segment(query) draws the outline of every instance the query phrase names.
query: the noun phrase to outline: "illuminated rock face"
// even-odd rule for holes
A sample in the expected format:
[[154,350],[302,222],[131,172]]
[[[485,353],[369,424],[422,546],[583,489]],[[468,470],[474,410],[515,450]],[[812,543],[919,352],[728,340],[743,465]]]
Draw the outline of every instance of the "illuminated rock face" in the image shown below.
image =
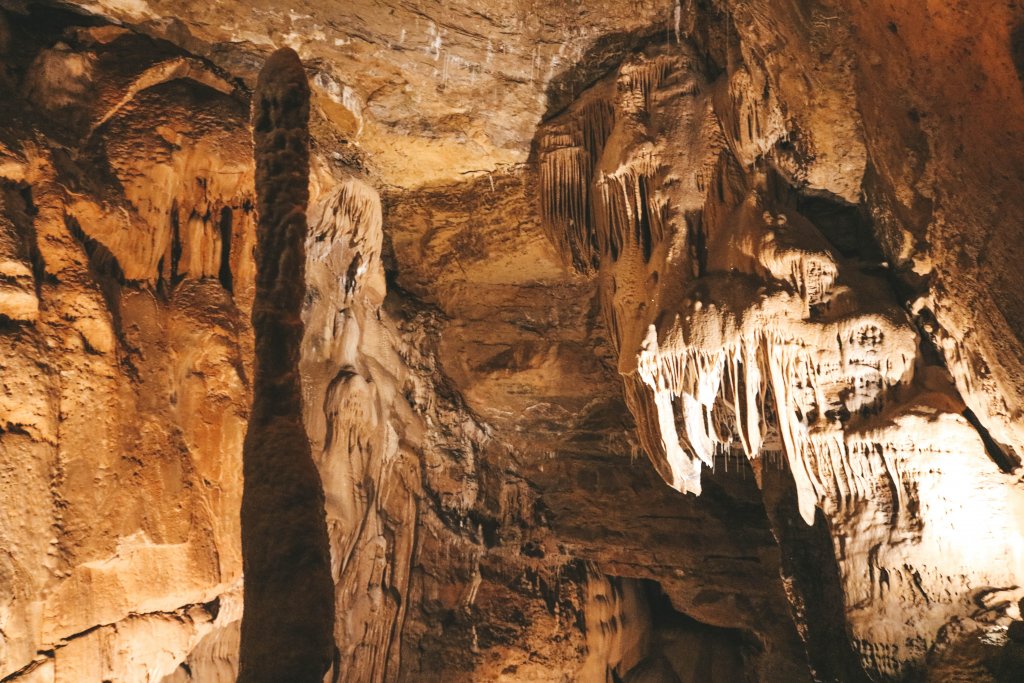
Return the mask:
[[3,516],[1,524],[0,675],[31,680],[139,680],[140,670],[158,678],[172,673],[189,653],[229,639],[242,610],[239,522],[241,447],[246,425],[252,349],[247,313],[252,294],[252,172],[246,103],[233,96],[227,82],[171,48],[114,27],[76,28],[61,42],[38,43],[23,17],[13,17],[5,58],[2,144],[5,264],[3,390],[0,406]]
[[[242,606],[242,444],[252,409],[257,216],[250,109],[256,75],[275,47],[295,47],[312,87],[305,277],[298,356],[302,419],[321,484],[333,594],[334,669],[340,680],[839,681],[929,676],[934,680],[1017,680],[1022,653],[1001,645],[1022,593],[1021,378],[1020,270],[1024,111],[1019,12],[1007,3],[965,8],[953,3],[726,0],[551,3],[260,3],[80,2],[94,17],[5,3],[0,15],[0,221],[0,678],[15,681],[230,681],[238,676]],[[252,508],[253,524],[280,524]]]
[[[935,352],[919,351],[919,336],[878,266],[844,257],[800,211],[798,190],[773,164],[773,148],[786,132],[777,126],[761,133],[761,122],[782,119],[775,99],[763,85],[751,92],[752,77],[740,63],[710,83],[690,47],[670,44],[633,55],[540,131],[538,154],[545,221],[566,262],[597,276],[603,309],[641,442],[666,481],[681,492],[701,494],[701,476],[722,457],[747,459],[760,486],[793,487],[800,518],[812,526],[819,508],[832,535],[850,630],[866,670],[894,677],[923,658],[951,621],[972,612],[983,601],[1015,603],[1023,571],[1022,493],[987,453],[983,434],[968,419],[953,381]],[[791,481],[765,481],[765,468],[785,468]],[[817,577],[795,576],[792,590],[799,595]],[[811,655],[817,674],[830,676],[830,664]],[[747,136],[761,134],[755,153]]]

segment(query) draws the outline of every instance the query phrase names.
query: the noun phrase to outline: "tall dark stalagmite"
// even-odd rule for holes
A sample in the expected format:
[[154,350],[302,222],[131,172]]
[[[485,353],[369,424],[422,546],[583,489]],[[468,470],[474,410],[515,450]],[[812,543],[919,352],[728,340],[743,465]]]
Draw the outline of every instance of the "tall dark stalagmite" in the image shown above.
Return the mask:
[[255,378],[253,408],[244,448],[244,490],[242,506],[243,563],[245,584],[239,681],[320,681],[330,667],[333,651],[333,595],[322,483],[313,462],[303,421],[298,365],[303,328],[300,313],[305,290],[304,275],[309,162],[308,141],[309,87],[299,58],[292,49],[282,49],[271,55],[260,74],[253,102],[253,119],[258,210],[257,286],[252,316],[256,341]]

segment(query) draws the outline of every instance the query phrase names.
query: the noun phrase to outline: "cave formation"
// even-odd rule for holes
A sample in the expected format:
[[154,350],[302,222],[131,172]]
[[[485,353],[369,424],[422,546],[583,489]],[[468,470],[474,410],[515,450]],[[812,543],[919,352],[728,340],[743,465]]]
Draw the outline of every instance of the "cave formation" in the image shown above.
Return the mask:
[[0,683],[291,681],[572,681],[611,683],[850,681],[1018,681],[1024,679],[1024,274],[1024,4],[989,0],[681,0],[241,2],[0,0],[0,676]]
[[309,163],[309,87],[299,56],[289,47],[274,51],[260,72],[253,95],[252,118],[257,203],[256,286],[252,309],[255,350],[252,409],[243,448],[243,491],[241,517],[244,587],[238,681],[322,680],[329,670],[334,654],[333,625],[335,620],[323,488],[304,427],[299,366],[303,328],[301,314],[304,301]]

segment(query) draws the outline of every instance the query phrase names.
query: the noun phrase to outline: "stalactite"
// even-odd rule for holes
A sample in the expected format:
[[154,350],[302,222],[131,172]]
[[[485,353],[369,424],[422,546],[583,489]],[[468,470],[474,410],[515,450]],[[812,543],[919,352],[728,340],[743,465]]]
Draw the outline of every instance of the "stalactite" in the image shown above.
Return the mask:
[[657,159],[650,155],[644,155],[633,163],[595,180],[594,215],[593,228],[595,241],[600,255],[616,261],[623,252],[630,249],[637,249],[645,262],[649,261],[654,247],[664,240],[664,213],[666,206],[656,192],[659,169]]
[[[818,477],[814,463],[837,450],[839,457],[850,459],[844,443],[821,431],[835,420],[826,416],[834,404],[841,401],[848,414],[867,406],[882,406],[889,390],[908,381],[912,371],[914,335],[908,326],[901,327],[882,317],[856,318],[821,327],[750,310],[740,328],[730,328],[731,312],[702,306],[699,313],[695,311],[682,336],[660,337],[652,325],[638,362],[638,374],[655,397],[667,455],[677,475],[677,489],[699,493],[699,463],[712,464],[716,447],[727,447],[731,442],[713,428],[715,411],[728,409],[744,452],[752,461],[760,457],[767,423],[764,412],[765,390],[770,390],[778,407],[775,419],[798,491],[801,515],[812,524],[814,506],[823,498],[825,487]],[[836,340],[858,337],[866,332],[885,336],[896,349],[883,364],[875,348],[848,348]],[[702,328],[724,326],[725,337],[702,338]],[[736,387],[743,385],[743,401]],[[685,427],[680,434],[676,422]],[[865,372],[872,380],[863,382]]]
[[673,65],[673,58],[661,55],[650,58],[644,58],[624,64],[620,71],[620,76],[618,80],[618,88],[621,108],[627,111],[644,112],[650,111],[652,107],[652,98],[656,90],[660,88],[672,71]]
[[542,215],[549,234],[565,260],[581,272],[591,272],[598,266],[593,223],[592,181],[596,167],[614,123],[614,108],[606,98],[602,96],[589,100],[578,106],[564,124],[552,130],[542,138],[540,148],[540,190]]
[[303,327],[300,316],[305,293],[304,270],[309,167],[308,146],[309,86],[297,53],[284,47],[273,54],[261,70],[254,97],[253,116],[257,197],[259,213],[256,294],[252,311],[256,345],[253,407],[244,447],[244,488],[241,518],[245,583],[239,682],[281,681],[320,682],[330,667],[334,656],[334,599],[322,486],[304,426],[298,366]]
[[[586,109],[571,110],[546,133],[541,148],[541,184],[549,227],[561,249],[576,254],[587,245],[594,245],[593,260],[609,267],[611,289],[601,302],[614,344],[625,360],[619,371],[629,374],[633,342],[640,344],[635,367],[639,382],[627,383],[627,396],[640,424],[640,440],[667,471],[667,478],[678,490],[700,494],[702,466],[714,467],[716,455],[737,450],[750,459],[756,476],[767,451],[785,456],[797,490],[800,515],[812,524],[815,507],[827,496],[816,464],[834,456],[846,462],[851,457],[842,438],[828,436],[839,420],[853,414],[874,414],[884,407],[885,395],[911,378],[916,338],[905,319],[886,304],[853,302],[840,282],[840,266],[826,241],[808,221],[797,213],[776,208],[765,190],[747,188],[741,167],[726,152],[715,165],[704,209],[705,241],[717,246],[699,256],[698,279],[680,311],[665,310],[658,316],[639,313],[638,306],[657,301],[659,288],[645,292],[652,255],[683,229],[670,223],[672,194],[662,186],[671,173],[663,157],[673,143],[650,140],[655,101],[673,76],[671,59],[641,56],[621,66],[615,82],[614,129],[603,139],[623,158],[607,158],[592,168],[594,153],[582,142]],[[741,139],[744,127],[753,136],[757,110],[749,74],[730,83],[740,115],[732,124]],[[683,78],[677,87],[681,97],[692,97],[700,88]],[[584,101],[610,100],[608,89],[596,88]],[[645,335],[636,336],[646,317],[656,319]],[[725,275],[738,270],[749,273],[751,280]],[[771,421],[764,414],[769,401],[775,409]],[[756,280],[770,286],[751,289]],[[767,445],[769,431],[778,437]]]

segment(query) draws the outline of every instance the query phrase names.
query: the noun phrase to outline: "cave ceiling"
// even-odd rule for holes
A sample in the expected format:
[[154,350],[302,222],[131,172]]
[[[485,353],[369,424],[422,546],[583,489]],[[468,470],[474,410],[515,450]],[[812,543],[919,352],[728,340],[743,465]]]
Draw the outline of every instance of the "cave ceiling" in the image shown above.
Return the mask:
[[127,681],[567,681],[624,682],[949,680],[1014,681],[1024,674],[1024,297],[1024,4],[893,0],[345,0],[0,2],[0,681],[24,683]]

